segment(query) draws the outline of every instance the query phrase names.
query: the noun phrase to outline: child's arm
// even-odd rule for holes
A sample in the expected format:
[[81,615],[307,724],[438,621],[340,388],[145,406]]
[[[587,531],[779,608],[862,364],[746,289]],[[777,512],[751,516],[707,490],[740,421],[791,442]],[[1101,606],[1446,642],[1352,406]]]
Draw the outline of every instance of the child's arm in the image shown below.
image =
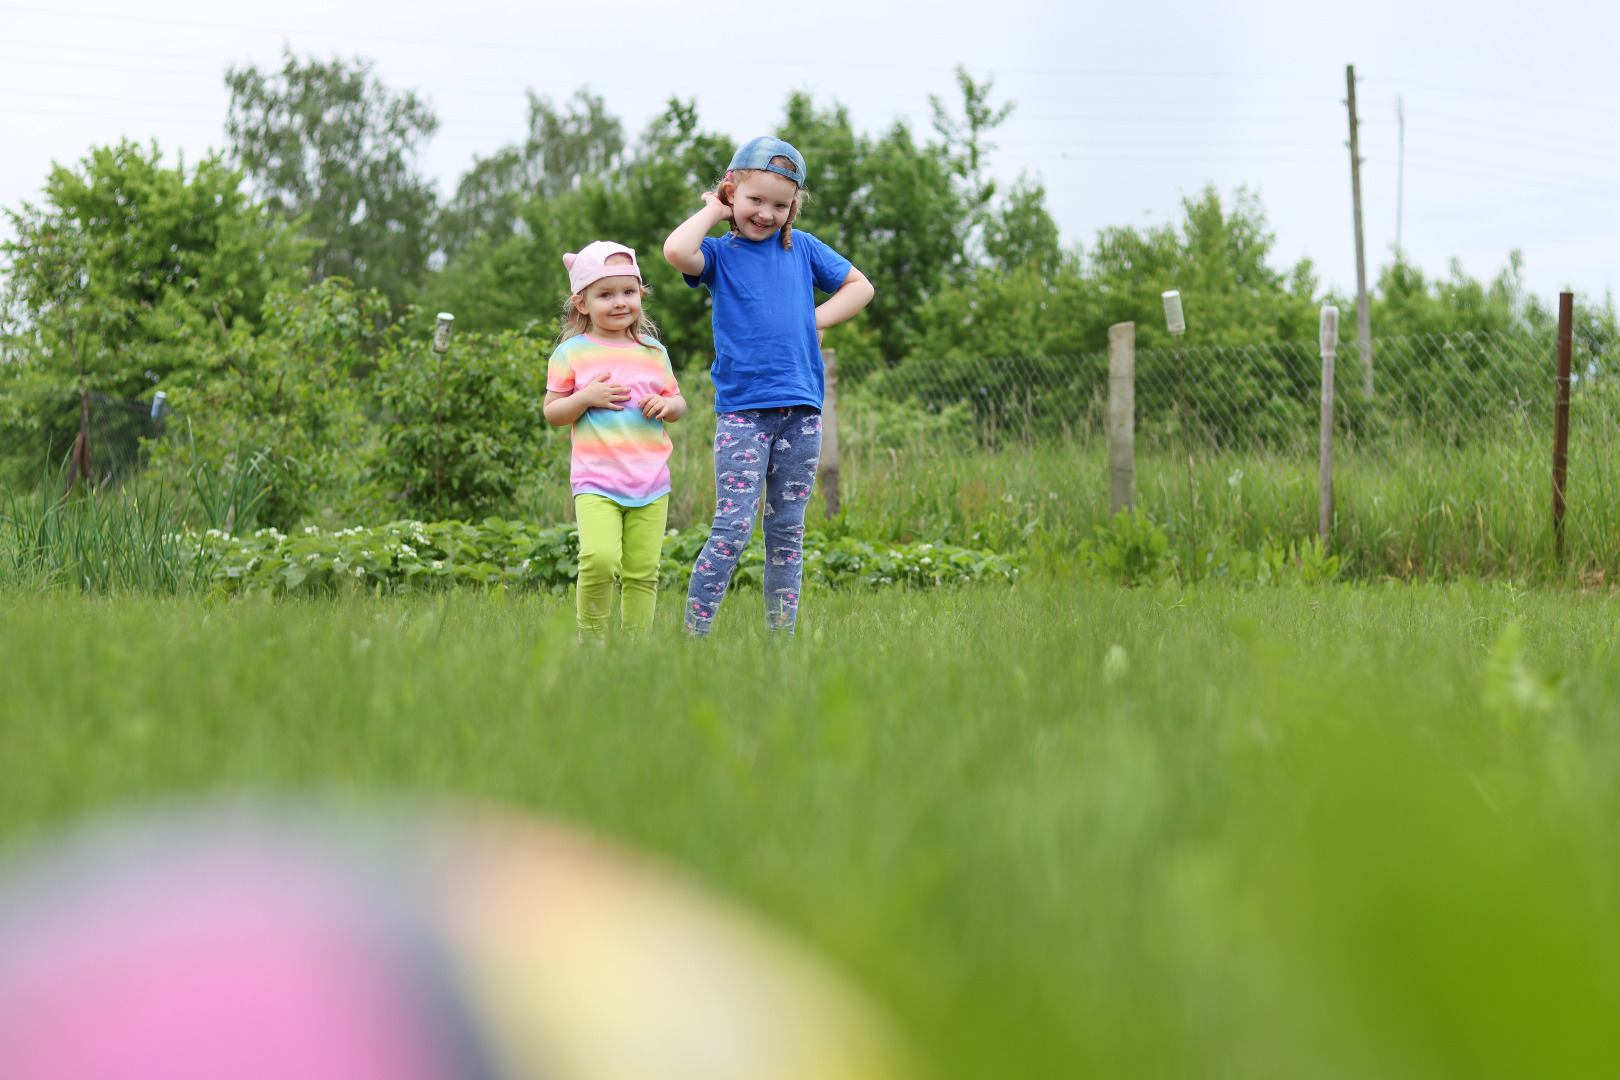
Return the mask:
[[666,240],[663,249],[664,256],[669,263],[684,274],[696,277],[704,271],[706,261],[701,248],[702,242],[717,223],[732,219],[732,207],[722,203],[714,192],[703,192],[704,206],[674,230]]
[[590,407],[600,407],[620,411],[624,408],[623,402],[630,398],[630,390],[612,381],[609,374],[603,373],[586,385],[566,394],[550,390],[546,393],[543,406],[543,413],[547,422],[555,426],[567,426],[573,424]]
[[815,327],[819,332],[850,319],[867,305],[875,295],[875,290],[867,278],[857,269],[852,266],[842,284],[821,304],[815,308]]

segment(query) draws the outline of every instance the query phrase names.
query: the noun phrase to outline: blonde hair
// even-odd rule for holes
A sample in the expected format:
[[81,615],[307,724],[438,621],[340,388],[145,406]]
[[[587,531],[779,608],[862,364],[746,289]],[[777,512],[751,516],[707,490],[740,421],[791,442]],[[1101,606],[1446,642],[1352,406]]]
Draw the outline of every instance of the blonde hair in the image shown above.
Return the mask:
[[[769,171],[762,169],[737,169],[729,172],[711,189],[727,207],[732,206],[737,185],[759,173]],[[780,229],[781,245],[785,250],[790,250],[792,245],[791,238],[792,228],[803,206],[811,200],[810,193],[795,182],[796,193],[785,222]],[[793,160],[781,154],[770,158],[769,164],[790,168],[795,167]],[[741,231],[734,218],[730,223],[730,235],[740,235]]]
[[[576,302],[582,294],[572,294],[565,299],[562,311],[557,344],[589,332],[593,325],[589,313],[580,310]],[[644,306],[635,325],[630,328],[630,336],[637,345],[646,346],[643,336],[657,338],[658,327],[647,314]],[[606,265],[633,265],[627,256],[616,252],[606,260]],[[643,302],[652,295],[652,289],[643,282],[640,289]]]

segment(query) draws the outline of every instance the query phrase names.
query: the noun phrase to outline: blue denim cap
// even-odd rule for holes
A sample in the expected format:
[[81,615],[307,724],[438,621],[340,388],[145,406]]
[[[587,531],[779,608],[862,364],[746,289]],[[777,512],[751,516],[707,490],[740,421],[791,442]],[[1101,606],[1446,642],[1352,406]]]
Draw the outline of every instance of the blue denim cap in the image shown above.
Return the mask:
[[[806,170],[803,157],[792,145],[783,140],[768,136],[761,136],[750,141],[740,148],[733,157],[727,171],[744,170],[764,170],[773,172],[788,178],[801,187],[805,185]],[[788,157],[794,163],[792,168],[769,163],[774,156]]]

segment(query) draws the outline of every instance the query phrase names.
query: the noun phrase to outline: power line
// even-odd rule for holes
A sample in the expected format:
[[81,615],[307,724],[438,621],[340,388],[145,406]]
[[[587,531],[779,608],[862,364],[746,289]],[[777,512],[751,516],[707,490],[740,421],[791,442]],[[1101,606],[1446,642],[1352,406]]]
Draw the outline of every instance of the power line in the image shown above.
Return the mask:
[[[292,33],[393,43],[431,45],[436,48],[471,48],[531,53],[539,51],[596,57],[600,53],[597,45],[541,45],[531,42],[462,40],[438,37],[421,37],[319,28],[302,28],[168,18],[148,15],[81,11],[0,4],[0,11],[101,21],[114,20],[147,25],[162,25],[275,34],[284,38]],[[1128,78],[1190,78],[1224,80],[1322,80],[1325,76],[1320,72],[1241,72],[1007,67],[996,73],[1050,74],[1077,77]],[[877,64],[865,61],[836,62],[818,59],[805,65],[835,69],[953,72],[955,65]],[[781,61],[773,55],[758,56],[728,56],[727,64],[748,63],[779,68]],[[665,54],[647,50],[640,54],[665,59]],[[625,55],[627,51],[616,47],[616,54]]]
[[1498,92],[1464,88],[1413,80],[1367,76],[1365,80],[1405,87],[1414,86],[1449,93],[1511,102],[1521,104],[1564,109],[1573,109],[1598,112],[1620,116],[1620,108],[1539,98],[1531,98]]

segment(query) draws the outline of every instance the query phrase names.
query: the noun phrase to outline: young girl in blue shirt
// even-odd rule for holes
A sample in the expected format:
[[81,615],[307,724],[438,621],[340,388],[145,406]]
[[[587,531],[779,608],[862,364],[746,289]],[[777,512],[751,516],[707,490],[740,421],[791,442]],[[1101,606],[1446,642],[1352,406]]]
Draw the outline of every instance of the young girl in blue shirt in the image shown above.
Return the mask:
[[[683,624],[691,635],[707,635],[763,503],[766,556],[764,586],[767,629],[792,633],[800,596],[804,518],[819,459],[824,381],[819,348],[820,332],[854,316],[874,297],[873,286],[847,259],[809,234],[792,228],[804,200],[805,162],[797,150],[783,140],[761,136],[739,149],[717,189],[703,194],[704,205],[665,240],[664,255],[692,287],[705,286],[711,294],[715,357],[712,368],[718,418],[715,443],[716,508],[710,536],[693,567]],[[715,239],[707,234],[720,222],[730,222],[729,234]],[[816,288],[831,295],[818,307],[813,301]]]

